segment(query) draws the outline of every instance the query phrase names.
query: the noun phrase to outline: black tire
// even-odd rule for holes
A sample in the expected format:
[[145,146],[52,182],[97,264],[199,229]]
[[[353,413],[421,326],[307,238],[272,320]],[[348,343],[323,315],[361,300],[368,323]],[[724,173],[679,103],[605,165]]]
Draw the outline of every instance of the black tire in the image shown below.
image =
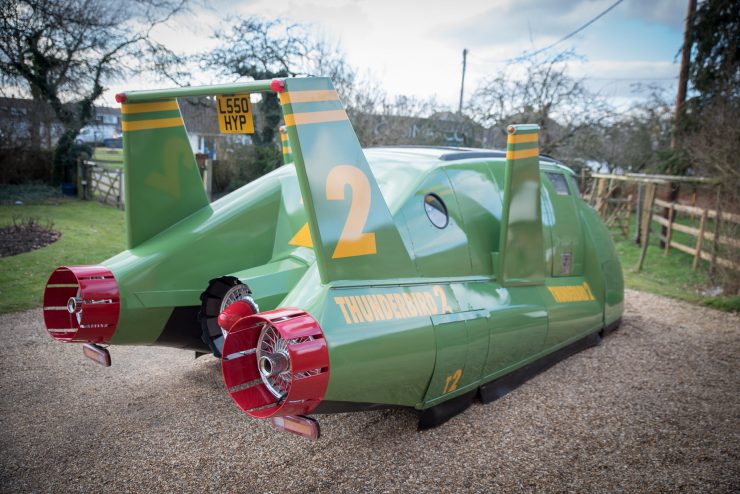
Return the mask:
[[221,308],[224,298],[231,289],[238,287],[245,287],[248,297],[240,299],[251,305],[255,313],[259,311],[257,306],[251,296],[252,293],[248,286],[242,283],[237,277],[225,276],[210,281],[208,287],[201,295],[201,309],[199,315],[202,331],[202,338],[217,358],[221,358],[221,350],[223,346],[224,333],[218,323],[218,317],[221,312]]

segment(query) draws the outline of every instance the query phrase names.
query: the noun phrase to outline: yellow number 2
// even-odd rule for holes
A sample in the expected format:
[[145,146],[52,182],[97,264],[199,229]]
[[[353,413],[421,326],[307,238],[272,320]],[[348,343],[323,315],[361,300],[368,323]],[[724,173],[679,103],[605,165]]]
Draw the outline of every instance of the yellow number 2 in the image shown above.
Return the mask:
[[326,200],[345,200],[345,186],[349,185],[352,192],[350,210],[332,257],[334,259],[374,254],[377,252],[375,234],[363,232],[371,207],[371,188],[368,178],[359,168],[349,165],[339,165],[331,169],[327,177],[326,188]]
[[462,375],[462,369],[457,369],[453,374],[446,377],[445,384],[443,391],[443,395],[444,394],[455,391]]

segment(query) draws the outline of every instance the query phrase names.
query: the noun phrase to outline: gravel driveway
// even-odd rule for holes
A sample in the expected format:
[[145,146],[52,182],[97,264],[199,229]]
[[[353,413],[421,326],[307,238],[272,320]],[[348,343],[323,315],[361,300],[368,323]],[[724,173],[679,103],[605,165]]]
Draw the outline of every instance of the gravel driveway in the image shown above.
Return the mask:
[[234,406],[222,385],[219,362],[211,357],[194,360],[192,353],[160,348],[112,347],[113,367],[104,369],[83,358],[81,346],[55,343],[44,333],[39,310],[0,316],[0,491],[5,492],[338,492],[509,492],[513,491],[626,492],[738,492],[740,485],[740,317],[630,290],[623,327],[598,346],[571,357],[500,400],[485,406],[477,404],[439,428],[418,433],[414,413],[399,410],[321,416],[322,437],[316,444],[275,430],[267,422],[251,419]]

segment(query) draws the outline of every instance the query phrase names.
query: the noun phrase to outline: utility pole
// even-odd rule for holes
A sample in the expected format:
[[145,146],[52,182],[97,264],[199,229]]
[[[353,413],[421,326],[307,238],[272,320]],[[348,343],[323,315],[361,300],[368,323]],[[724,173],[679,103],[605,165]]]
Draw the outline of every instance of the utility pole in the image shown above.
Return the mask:
[[680,122],[686,98],[691,47],[692,43],[691,34],[691,30],[696,9],[697,0],[689,0],[688,5],[688,10],[685,22],[684,40],[682,50],[682,55],[677,96],[675,108],[674,125],[674,129],[671,142],[671,149],[675,151],[677,144],[676,135]]
[[[678,146],[677,137],[680,128],[682,116],[686,98],[692,41],[691,32],[697,4],[697,0],[688,0],[688,4],[687,15],[685,21],[684,39],[682,49],[682,54],[677,96],[675,105],[674,124],[671,140],[671,150],[675,152]],[[679,194],[679,184],[668,183],[670,188],[668,198],[669,202],[673,202],[677,201]],[[665,243],[664,239],[667,234],[667,227],[662,225],[661,230],[662,237],[659,243],[660,247],[664,247]],[[662,217],[667,218],[671,213],[670,208],[663,208]]]
[[468,51],[466,47],[463,51],[462,77],[461,84],[460,97],[458,113],[462,113],[463,102],[464,88],[465,77],[466,69],[466,62]]

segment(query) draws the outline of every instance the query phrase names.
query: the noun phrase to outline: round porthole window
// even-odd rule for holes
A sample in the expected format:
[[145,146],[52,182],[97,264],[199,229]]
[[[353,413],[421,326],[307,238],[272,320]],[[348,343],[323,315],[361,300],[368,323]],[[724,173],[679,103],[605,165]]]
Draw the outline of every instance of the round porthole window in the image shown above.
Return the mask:
[[448,225],[449,220],[447,208],[441,198],[435,194],[430,193],[425,196],[424,201],[424,207],[428,218],[435,227],[442,229]]

